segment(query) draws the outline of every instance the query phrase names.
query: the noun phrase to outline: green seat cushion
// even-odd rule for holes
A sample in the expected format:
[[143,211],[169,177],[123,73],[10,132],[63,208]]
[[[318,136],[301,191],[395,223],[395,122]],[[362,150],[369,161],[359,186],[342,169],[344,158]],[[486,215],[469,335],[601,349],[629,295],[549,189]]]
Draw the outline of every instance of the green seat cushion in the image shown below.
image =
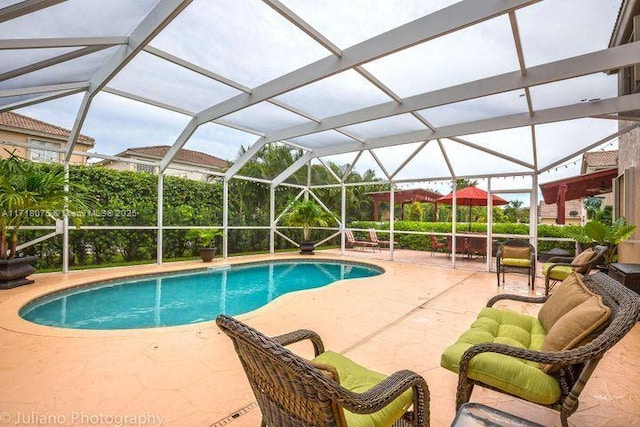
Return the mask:
[[[574,271],[573,267],[567,266],[557,266],[552,269],[549,278],[557,280],[564,280]],[[553,263],[543,263],[542,267],[542,271],[543,275],[547,276],[547,271],[552,264]]]
[[[341,386],[355,393],[363,393],[382,381],[388,376],[368,369],[354,362],[341,354],[330,351],[326,351],[315,358],[314,361],[333,366],[338,371]],[[390,426],[401,417],[409,408],[413,402],[413,392],[410,388],[381,410],[371,414],[356,414],[344,409],[345,418],[349,427],[377,427]]]
[[[474,345],[484,343],[498,343],[524,349],[541,350],[546,334],[543,327],[536,317],[495,308],[488,307],[483,309],[469,329],[461,335],[457,342],[446,349],[441,357],[441,366],[458,374],[462,357],[465,351]],[[527,400],[542,404],[552,404],[558,401],[561,395],[560,386],[556,378],[542,371],[537,362],[528,361],[511,356],[487,352],[475,356],[470,363],[468,376],[475,380],[502,390]]]
[[501,263],[502,265],[518,267],[531,267],[531,260],[528,258],[501,258]]

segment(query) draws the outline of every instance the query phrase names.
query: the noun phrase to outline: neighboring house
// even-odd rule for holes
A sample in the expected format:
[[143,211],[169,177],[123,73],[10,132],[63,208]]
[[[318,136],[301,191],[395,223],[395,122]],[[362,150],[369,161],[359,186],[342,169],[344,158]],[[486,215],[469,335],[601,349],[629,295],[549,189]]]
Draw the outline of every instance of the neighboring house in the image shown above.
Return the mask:
[[[566,202],[565,207],[565,224],[570,225],[579,225],[583,222],[584,210],[582,206],[581,200],[571,200]],[[538,212],[539,224],[556,224],[557,214],[557,204],[548,204],[543,201],[541,201],[538,207]]]
[[[584,153],[581,168],[581,174],[587,174],[617,167],[618,163],[618,150],[613,150],[609,151],[602,151],[588,152]],[[609,206],[613,206],[615,202],[613,192],[607,192],[605,193],[601,193],[598,197],[602,198],[602,207]]]
[[[59,150],[64,148],[70,135],[70,130],[26,116],[12,112],[0,112],[0,143],[2,147],[0,151],[0,157],[5,158],[10,155],[4,150],[15,151],[16,156],[38,162],[58,161],[63,155]],[[79,135],[73,151],[87,151],[95,146],[95,139],[84,135]],[[72,155],[69,163],[76,164],[86,164],[88,158],[84,156]],[[22,144],[22,146],[15,146],[10,143]]]
[[[197,151],[185,149],[180,149],[164,173],[165,175],[178,176],[194,180],[199,180],[204,181],[208,179],[212,172],[218,172],[229,167],[230,163],[225,160]],[[171,147],[167,145],[157,146],[141,147],[129,148],[115,156],[119,157],[144,161],[156,162],[162,159]],[[152,173],[158,173],[157,167],[150,165],[113,160],[105,160],[98,163],[106,167],[114,169],[123,170],[142,171]]]
[[[613,150],[609,151],[601,151],[587,152],[583,154],[581,169],[581,176],[592,174],[596,172],[610,170],[617,167],[618,155],[618,150]],[[586,210],[584,207],[584,198],[569,200],[565,201],[565,224],[584,224],[587,220]],[[538,208],[539,218],[539,224],[554,224],[558,222],[557,214],[558,216],[557,204],[554,203],[548,204],[541,200]],[[614,199],[610,179],[603,178],[603,183],[608,181],[608,185],[602,187],[602,190],[593,189],[589,189],[594,196],[602,199],[602,208],[614,205]],[[568,178],[563,181],[569,182],[573,178]]]
[[[614,213],[616,217],[625,217],[629,223],[640,226],[640,129],[636,129],[619,136],[618,176],[615,181],[614,190]],[[619,12],[608,47],[614,47],[633,42],[640,41],[640,0],[623,0]],[[616,70],[618,77],[618,95],[625,95],[637,93],[640,86],[640,64]],[[634,263],[640,263],[640,227],[634,233],[630,240],[619,245],[619,262]],[[619,129],[623,129],[633,124],[639,115],[638,111],[620,113],[619,116],[630,116],[631,121],[619,121]]]

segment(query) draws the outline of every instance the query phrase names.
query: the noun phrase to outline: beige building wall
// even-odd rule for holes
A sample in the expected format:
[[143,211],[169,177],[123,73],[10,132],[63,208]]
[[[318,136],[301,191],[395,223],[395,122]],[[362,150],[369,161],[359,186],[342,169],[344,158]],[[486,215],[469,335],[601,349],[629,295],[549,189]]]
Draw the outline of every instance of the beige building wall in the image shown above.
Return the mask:
[[[180,177],[193,180],[206,181],[211,173],[211,170],[207,168],[185,163],[176,162],[172,162],[166,170],[165,169],[164,175]],[[137,164],[120,161],[108,161],[105,165],[105,167],[118,170],[138,171]],[[139,157],[131,157],[132,159],[150,161],[151,159]],[[183,169],[171,168],[172,164]],[[182,170],[187,168],[192,169],[191,171]],[[157,173],[157,168],[155,168],[154,173]]]
[[[4,130],[0,130],[0,140],[4,141],[20,143],[29,143],[37,141],[43,141],[57,144],[60,148],[66,146],[66,140],[55,139],[44,135],[40,136],[14,132]],[[2,144],[0,150],[0,158],[5,158],[9,157],[9,153],[5,149],[12,153],[15,149],[15,154],[22,158],[31,159],[31,150],[28,148],[13,146],[9,144]],[[87,158],[83,156],[71,155],[70,164],[80,164],[85,165],[87,162]],[[74,148],[74,151],[81,151],[86,152],[90,148],[86,145],[81,143],[77,143]]]
[[[626,218],[628,223],[639,226],[632,236],[630,240],[619,245],[619,262],[630,263],[640,263],[640,130],[636,129],[623,135],[619,139],[619,153],[618,168],[619,174],[623,173],[626,169],[634,168],[634,182],[626,185],[631,188],[630,198],[631,204],[626,210]],[[628,122],[620,122],[619,128],[623,128],[632,124]]]

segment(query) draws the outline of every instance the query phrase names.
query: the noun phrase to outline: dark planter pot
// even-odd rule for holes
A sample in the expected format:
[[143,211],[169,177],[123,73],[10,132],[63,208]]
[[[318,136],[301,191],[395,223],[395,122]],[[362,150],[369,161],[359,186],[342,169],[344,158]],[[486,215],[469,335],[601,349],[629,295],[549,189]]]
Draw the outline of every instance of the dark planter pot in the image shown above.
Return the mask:
[[36,256],[30,256],[28,257],[24,257],[5,260],[0,260],[0,289],[10,289],[15,287],[34,283],[34,281],[26,278],[37,270],[29,263],[34,262],[39,258]]
[[212,262],[215,256],[216,252],[216,248],[212,248],[200,248],[200,255],[203,262]]
[[314,255],[315,246],[315,242],[301,242],[300,245],[300,254],[303,255]]

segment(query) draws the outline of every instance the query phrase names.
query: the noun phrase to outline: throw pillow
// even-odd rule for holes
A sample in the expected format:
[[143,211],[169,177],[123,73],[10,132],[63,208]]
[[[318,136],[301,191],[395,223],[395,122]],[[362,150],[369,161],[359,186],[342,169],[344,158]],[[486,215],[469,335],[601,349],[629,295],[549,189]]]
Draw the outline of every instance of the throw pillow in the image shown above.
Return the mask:
[[[586,263],[590,262],[594,254],[593,249],[589,248],[577,255],[571,263],[572,266],[579,266]],[[590,266],[585,267],[579,267],[573,269],[582,274],[586,274],[590,268]]]
[[555,292],[550,295],[539,311],[538,318],[547,333],[549,332],[557,320],[590,297],[595,296],[583,283],[579,274],[572,272],[563,282],[556,286]]
[[[605,326],[611,315],[611,310],[604,304],[600,296],[592,296],[560,318],[548,332],[543,343],[542,348],[542,352],[554,352],[572,349],[586,344],[596,337],[601,328]],[[548,373],[558,370],[559,366],[546,364],[542,366],[542,370]]]
[[524,247],[504,246],[502,249],[502,258],[517,258],[530,259],[530,247]]

